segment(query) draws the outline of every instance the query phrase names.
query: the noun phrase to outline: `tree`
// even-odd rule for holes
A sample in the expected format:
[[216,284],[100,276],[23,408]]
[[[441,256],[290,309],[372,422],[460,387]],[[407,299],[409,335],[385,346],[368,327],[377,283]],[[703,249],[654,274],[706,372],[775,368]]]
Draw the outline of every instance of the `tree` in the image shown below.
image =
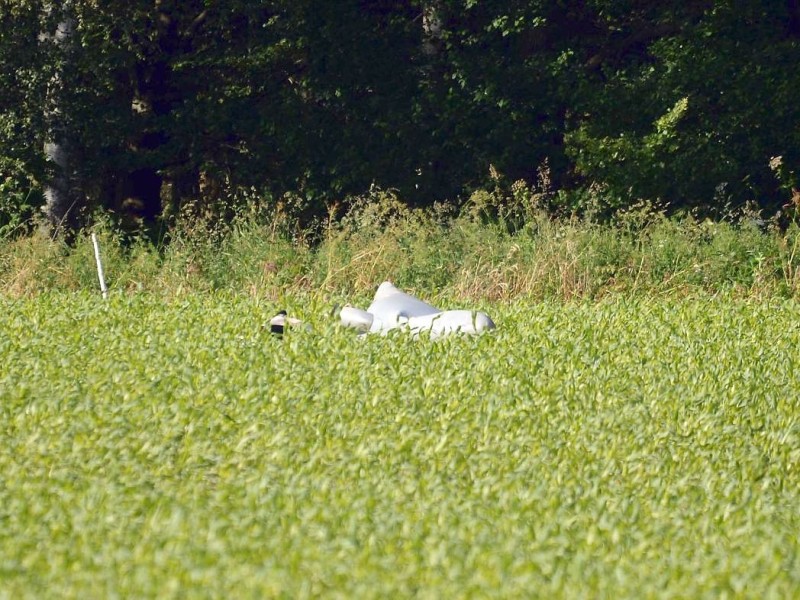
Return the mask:
[[57,7],[47,2],[43,8],[46,17],[54,18],[57,23],[53,36],[43,34],[42,41],[52,46],[54,71],[49,83],[45,109],[45,120],[47,128],[47,140],[44,146],[45,157],[49,163],[49,175],[44,189],[45,203],[44,210],[53,233],[62,228],[73,229],[77,222],[77,213],[82,207],[80,195],[78,145],[65,96],[74,54],[74,39],[75,21],[71,12],[71,3],[66,0]]
[[[567,147],[579,171],[586,177],[608,183],[620,198],[641,197],[662,200],[674,206],[709,206],[753,200],[770,209],[781,203],[780,184],[769,170],[770,157],[779,155],[797,168],[799,133],[796,127],[786,127],[800,117],[794,91],[800,83],[800,74],[794,67],[800,57],[792,2],[782,3],[716,1],[681,3],[632,3],[636,10],[609,14],[608,28],[623,32],[608,39],[586,62],[594,76],[587,77],[581,96],[574,104],[580,107]],[[617,3],[596,3],[610,8]]]
[[43,107],[50,74],[45,68],[39,38],[42,28],[42,15],[40,2],[22,0],[0,0],[0,235],[20,229],[42,203],[41,186],[44,179],[45,162],[43,153],[45,128]]
[[512,180],[534,181],[545,163],[554,184],[568,190],[599,182],[622,204],[637,198],[659,198],[676,208],[757,199],[764,207],[777,205],[797,182],[800,136],[795,95],[799,82],[800,9],[797,1],[669,0],[665,2],[593,0],[341,0],[325,3],[302,0],[87,0],[0,0],[0,228],[11,223],[7,215],[17,213],[49,183],[46,206],[52,222],[74,226],[95,210],[109,211],[131,226],[150,223],[194,205],[222,215],[251,188],[265,203],[290,191],[304,198],[311,213],[322,213],[326,201],[360,193],[373,184],[397,189],[401,197],[417,205],[462,197],[488,182],[490,167]]
[[164,211],[175,212],[185,203],[220,195],[220,185],[231,187],[250,183],[255,161],[263,169],[266,146],[271,142],[260,137],[269,126],[285,122],[277,81],[288,89],[287,58],[293,50],[283,48],[288,2],[217,2],[162,0],[99,3],[77,0],[73,4],[75,53],[71,57],[69,82],[60,100],[61,112],[76,122],[93,126],[80,128],[81,163],[87,209],[106,208],[126,219],[151,221]]

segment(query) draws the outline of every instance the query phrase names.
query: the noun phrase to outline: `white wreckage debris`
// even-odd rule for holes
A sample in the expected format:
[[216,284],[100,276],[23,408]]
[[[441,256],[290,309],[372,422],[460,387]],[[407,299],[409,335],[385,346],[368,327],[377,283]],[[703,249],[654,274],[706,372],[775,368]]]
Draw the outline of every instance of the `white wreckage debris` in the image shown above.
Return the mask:
[[[495,329],[495,324],[487,314],[479,311],[463,310],[440,310],[421,300],[396,288],[391,282],[385,281],[378,287],[372,303],[366,311],[347,305],[339,313],[341,322],[344,326],[357,330],[360,334],[373,333],[385,334],[391,330],[402,329],[409,330],[415,335],[425,332],[434,338],[454,333],[467,334],[478,334]],[[300,327],[310,331],[309,325],[298,319],[288,316],[286,310],[281,310],[269,322],[270,332],[280,338],[288,329]]]
[[453,333],[470,334],[478,334],[495,328],[495,324],[487,314],[478,311],[464,310],[441,310],[415,297],[400,290],[388,281],[384,281],[378,288],[372,303],[366,311],[350,306],[345,306],[340,313],[340,318],[343,325],[353,328],[363,333],[379,333],[383,334],[395,329],[407,329],[416,334],[427,332],[433,338]]

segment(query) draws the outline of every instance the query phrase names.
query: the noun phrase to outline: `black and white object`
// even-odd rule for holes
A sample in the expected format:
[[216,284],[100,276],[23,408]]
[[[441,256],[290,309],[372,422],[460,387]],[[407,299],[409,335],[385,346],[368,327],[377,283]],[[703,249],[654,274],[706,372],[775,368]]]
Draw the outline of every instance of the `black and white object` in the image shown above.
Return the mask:
[[303,322],[298,319],[291,317],[287,317],[287,310],[280,310],[269,322],[271,333],[278,336],[282,336],[289,327],[300,325]]

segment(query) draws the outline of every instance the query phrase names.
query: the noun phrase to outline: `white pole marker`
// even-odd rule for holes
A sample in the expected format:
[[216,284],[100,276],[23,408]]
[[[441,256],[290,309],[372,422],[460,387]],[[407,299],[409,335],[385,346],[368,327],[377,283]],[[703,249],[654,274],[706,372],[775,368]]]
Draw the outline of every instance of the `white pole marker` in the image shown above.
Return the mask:
[[97,237],[95,233],[91,233],[91,238],[93,244],[99,281],[103,299],[107,299],[108,293],[105,281],[104,273],[101,259],[99,245]]

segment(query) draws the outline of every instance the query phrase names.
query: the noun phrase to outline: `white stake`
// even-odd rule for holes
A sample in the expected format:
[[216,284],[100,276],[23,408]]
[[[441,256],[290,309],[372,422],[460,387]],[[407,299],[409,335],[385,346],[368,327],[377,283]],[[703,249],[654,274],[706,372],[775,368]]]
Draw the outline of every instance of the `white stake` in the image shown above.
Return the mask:
[[104,276],[103,266],[101,261],[99,245],[96,234],[92,233],[91,235],[96,261],[98,276],[103,299],[107,299],[108,294]]

